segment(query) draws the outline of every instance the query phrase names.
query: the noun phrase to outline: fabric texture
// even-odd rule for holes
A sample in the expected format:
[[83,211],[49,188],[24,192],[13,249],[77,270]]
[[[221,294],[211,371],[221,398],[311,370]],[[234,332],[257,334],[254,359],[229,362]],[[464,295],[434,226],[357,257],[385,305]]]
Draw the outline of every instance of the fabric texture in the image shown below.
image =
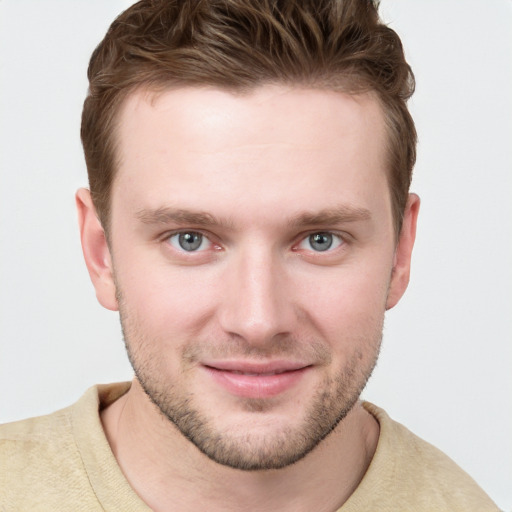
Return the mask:
[[[117,463],[102,429],[99,411],[124,394],[129,388],[129,383],[94,386],[74,405],[52,414],[0,426],[0,512],[21,511],[106,511],[141,512],[150,510],[129,485]],[[376,452],[368,469],[359,486],[338,512],[373,511],[430,511],[474,512],[498,511],[497,507],[475,482],[450,459],[436,448],[417,437],[400,424],[393,420],[381,409],[365,401],[364,406],[380,423],[380,435]]]

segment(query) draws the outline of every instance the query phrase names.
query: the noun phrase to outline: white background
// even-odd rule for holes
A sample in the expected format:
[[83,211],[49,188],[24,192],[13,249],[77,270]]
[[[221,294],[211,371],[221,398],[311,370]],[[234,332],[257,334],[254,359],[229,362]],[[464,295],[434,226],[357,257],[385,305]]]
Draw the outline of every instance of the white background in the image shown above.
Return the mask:
[[[411,107],[421,138],[413,188],[423,198],[411,285],[401,304],[388,315],[381,359],[364,397],[384,407],[392,416],[447,453],[469,472],[505,511],[512,510],[512,56],[512,2],[508,0],[382,0],[382,17],[401,35],[419,84]],[[131,371],[125,356],[117,315],[98,306],[81,257],[73,196],[76,188],[87,184],[79,137],[80,108],[86,92],[86,67],[90,55],[116,14],[131,2],[127,0],[0,0],[0,422],[46,413],[74,402],[93,383],[130,379]]]

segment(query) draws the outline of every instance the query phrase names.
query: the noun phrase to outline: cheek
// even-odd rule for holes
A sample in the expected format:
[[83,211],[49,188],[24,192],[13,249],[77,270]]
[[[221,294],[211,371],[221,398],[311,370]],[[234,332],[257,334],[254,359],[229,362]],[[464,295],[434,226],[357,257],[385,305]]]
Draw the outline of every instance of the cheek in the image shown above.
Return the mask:
[[303,284],[301,294],[304,298],[303,307],[307,312],[308,316],[318,329],[322,331],[326,338],[335,339],[342,337],[346,340],[353,339],[359,339],[367,333],[372,333],[382,325],[388,291],[390,270],[385,266],[372,266],[368,264],[349,269],[349,268],[340,269],[328,276],[317,277]]
[[216,287],[212,285],[212,278],[191,267],[178,268],[159,263],[144,264],[139,260],[126,263],[125,268],[130,270],[125,273],[119,272],[118,284],[122,292],[125,302],[132,314],[136,315],[140,324],[148,331],[166,338],[175,336],[184,331],[197,331],[211,313],[215,299],[215,293]]
[[123,279],[120,275],[118,284],[122,295],[121,311],[124,334],[134,366],[147,375],[160,376],[179,375],[184,378],[183,354],[190,342],[203,336],[212,314],[211,299],[205,291],[205,283],[195,279],[186,279],[182,272],[170,272],[150,266],[140,273],[132,272]]

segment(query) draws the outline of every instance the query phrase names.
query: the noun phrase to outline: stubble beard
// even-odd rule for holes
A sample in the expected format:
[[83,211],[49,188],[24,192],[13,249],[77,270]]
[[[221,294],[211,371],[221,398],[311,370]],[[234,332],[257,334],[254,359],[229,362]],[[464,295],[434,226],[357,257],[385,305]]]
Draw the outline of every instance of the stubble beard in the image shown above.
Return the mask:
[[[352,355],[344,367],[336,376],[325,381],[314,394],[300,424],[293,426],[282,426],[277,429],[269,427],[267,432],[252,432],[247,426],[233,425],[225,426],[221,429],[197,406],[193,392],[180,388],[177,376],[175,381],[161,379],[163,372],[159,367],[162,363],[161,354],[151,352],[152,348],[160,344],[146,338],[139,324],[123,302],[119,300],[121,322],[126,349],[137,379],[145,393],[162,414],[191,442],[205,455],[214,462],[236,469],[250,471],[280,469],[295,463],[302,459],[323,441],[348,414],[357,402],[376,364],[382,337],[382,321],[366,339],[358,340],[361,348]],[[250,356],[254,359],[272,356],[285,356],[297,352],[294,348],[295,341],[287,339],[273,346],[270,350],[251,347],[242,348],[239,341],[231,352],[239,356]],[[240,409],[255,414],[263,414],[273,406],[270,399],[240,398]],[[197,344],[185,349],[181,359],[184,365],[192,363],[196,358],[196,354],[203,353],[200,348],[211,344]],[[312,343],[313,350],[328,357],[324,346]],[[370,356],[362,356],[367,350]]]

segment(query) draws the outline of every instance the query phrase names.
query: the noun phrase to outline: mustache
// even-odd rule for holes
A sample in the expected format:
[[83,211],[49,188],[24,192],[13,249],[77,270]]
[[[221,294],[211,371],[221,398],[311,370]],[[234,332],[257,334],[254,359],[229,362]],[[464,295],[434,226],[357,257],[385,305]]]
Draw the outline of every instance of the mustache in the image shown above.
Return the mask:
[[183,348],[182,357],[188,363],[197,363],[206,358],[211,359],[249,359],[253,361],[268,361],[274,359],[288,359],[304,361],[319,364],[329,364],[333,358],[329,346],[316,340],[301,341],[289,336],[280,336],[268,341],[256,344],[248,342],[242,338],[236,337],[225,339],[220,342],[218,340],[200,341],[192,342]]

